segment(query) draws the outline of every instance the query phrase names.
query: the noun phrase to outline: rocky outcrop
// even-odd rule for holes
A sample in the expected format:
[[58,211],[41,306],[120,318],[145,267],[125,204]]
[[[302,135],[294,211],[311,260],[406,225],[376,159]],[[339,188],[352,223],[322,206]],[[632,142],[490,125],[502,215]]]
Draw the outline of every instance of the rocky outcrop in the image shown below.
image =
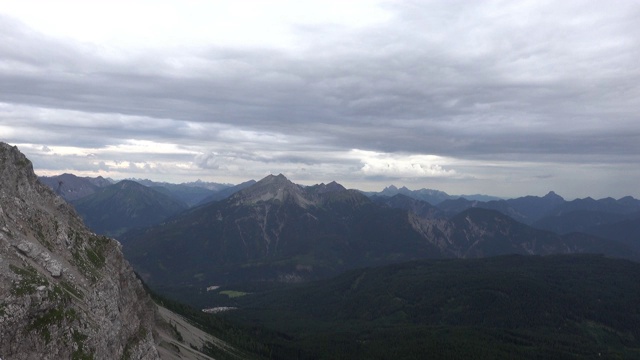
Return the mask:
[[120,244],[113,240],[90,232],[70,206],[47,187],[38,182],[29,160],[15,148],[0,142],[0,359],[158,359],[153,335],[156,307],[145,292],[141,284],[123,257]]

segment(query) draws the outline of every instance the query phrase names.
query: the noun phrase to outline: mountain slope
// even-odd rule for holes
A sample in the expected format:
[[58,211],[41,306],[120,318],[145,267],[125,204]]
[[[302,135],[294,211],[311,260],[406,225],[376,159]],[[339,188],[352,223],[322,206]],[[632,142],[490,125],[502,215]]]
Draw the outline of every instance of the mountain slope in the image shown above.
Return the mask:
[[47,177],[39,177],[39,180],[44,184],[48,186],[57,194],[61,196],[66,200],[70,202],[84,197],[93,194],[101,188],[111,185],[110,181],[101,177],[94,178],[86,177],[81,177],[71,174],[66,173],[57,176]]
[[226,188],[216,192],[205,198],[200,201],[197,205],[203,205],[215,201],[219,201],[225,199],[239,191],[251,186],[257,182],[254,180],[250,180],[240,184]]
[[451,242],[449,249],[456,249],[455,254],[459,257],[482,257],[509,254],[544,255],[555,254],[596,253],[619,257],[630,257],[634,254],[630,248],[620,243],[609,241],[584,234],[576,234],[560,235],[551,232],[539,230],[518,222],[507,216],[497,211],[478,208],[471,208],[455,216],[449,223],[451,235],[449,238]]
[[640,252],[640,213],[638,213],[625,220],[622,221],[596,225],[586,229],[585,232],[591,234],[627,245]]
[[153,333],[155,308],[122,255],[119,244],[113,240],[95,235],[85,228],[71,206],[45,186],[38,182],[30,162],[14,147],[0,143],[0,357],[7,359],[117,359],[121,358],[140,359],[157,359],[158,355],[154,343]]
[[[640,201],[629,196],[617,200],[610,198],[595,200],[591,198],[579,199],[563,203],[532,224],[532,226],[553,231],[560,233],[578,232],[585,232],[603,237],[609,239],[619,240],[620,236],[611,237],[607,234],[609,230],[620,232],[615,230],[615,224],[634,219],[639,217],[640,211]],[[591,228],[601,227],[607,231],[590,231]],[[628,235],[633,235],[632,231]]]
[[543,197],[533,196],[528,196],[506,200],[506,203],[517,212],[521,214],[524,219],[526,224],[530,224],[547,215],[549,212],[565,203],[565,200],[554,192],[552,190]]
[[398,194],[391,197],[372,197],[372,200],[378,203],[386,205],[392,208],[402,209],[415,214],[422,218],[430,219],[431,218],[440,218],[444,217],[444,213],[438,208],[425,201],[415,199],[403,194]]
[[564,199],[553,192],[549,192],[545,197],[529,196],[505,200],[494,200],[486,202],[469,200],[461,198],[453,200],[452,199],[444,201],[438,204],[438,207],[447,214],[451,216],[470,208],[481,208],[495,210],[500,212],[524,224],[530,225],[565,203]]
[[588,232],[589,228],[613,224],[634,217],[630,214],[623,214],[599,211],[585,210],[576,210],[554,216],[548,216],[541,219],[531,225],[537,228],[552,231],[560,234],[564,234],[572,232]]
[[188,208],[186,204],[178,201],[167,195],[130,180],[124,180],[117,183],[101,189],[95,193],[78,200],[72,203],[87,225],[97,233],[112,236],[117,236],[130,229],[149,226],[159,222]]

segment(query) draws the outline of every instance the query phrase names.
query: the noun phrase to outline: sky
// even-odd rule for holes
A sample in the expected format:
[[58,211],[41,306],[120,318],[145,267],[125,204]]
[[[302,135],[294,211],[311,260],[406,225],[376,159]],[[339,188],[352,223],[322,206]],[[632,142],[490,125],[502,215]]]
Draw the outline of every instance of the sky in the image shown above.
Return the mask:
[[389,185],[436,189],[452,194],[486,194],[504,197],[543,195],[552,190],[566,198],[640,196],[640,1],[462,1],[295,0],[244,1],[160,0],[70,1],[3,0],[0,4],[0,140],[16,146],[32,160],[37,175],[65,174],[116,178],[142,178],[179,183],[198,180],[235,184],[280,172],[296,183],[309,185],[334,180],[350,188],[378,191]]

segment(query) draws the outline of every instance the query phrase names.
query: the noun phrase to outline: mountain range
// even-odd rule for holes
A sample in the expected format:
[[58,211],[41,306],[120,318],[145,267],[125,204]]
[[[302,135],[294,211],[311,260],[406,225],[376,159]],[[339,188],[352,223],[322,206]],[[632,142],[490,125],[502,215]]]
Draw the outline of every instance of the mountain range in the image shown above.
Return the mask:
[[[597,200],[590,198],[567,201],[552,191],[543,197],[527,196],[511,199],[501,199],[486,195],[467,195],[453,196],[441,191],[428,189],[410,190],[405,187],[396,187],[391,185],[380,192],[362,192],[377,203],[397,202],[396,195],[405,196],[421,202],[420,207],[431,205],[432,216],[451,217],[467,209],[475,207],[497,210],[519,222],[544,230],[548,230],[560,234],[580,232],[624,243],[639,250],[640,239],[634,229],[640,226],[640,201],[629,196],[619,199],[606,198]],[[189,183],[175,184],[134,179],[137,182],[171,197],[177,202],[185,203],[190,207],[202,206],[215,201],[221,201],[239,191],[255,184],[254,180],[235,185],[198,181]],[[99,190],[114,183],[112,179],[80,177],[70,174],[63,174],[55,177],[40,177],[41,181],[49,186],[68,201],[77,202],[84,197],[92,195]],[[99,202],[99,207],[84,206],[78,210],[87,219],[91,218],[91,228],[100,233],[114,235],[135,227],[153,225],[174,214],[172,210],[166,211],[162,206],[158,208],[158,213],[147,215],[154,221],[147,221],[141,226],[132,221],[127,224],[119,224],[108,219],[120,216],[127,211],[127,206],[123,207],[116,205],[105,207],[112,210],[115,214],[101,216],[110,224],[100,224],[101,220],[95,218],[95,213],[101,212],[104,204]],[[618,229],[615,233],[608,229]],[[145,207],[140,203],[139,208]],[[85,201],[88,205],[92,201]]]
[[39,180],[45,184],[73,205],[88,226],[97,233],[109,236],[117,236],[133,228],[145,227],[157,224],[169,217],[197,205],[226,198],[235,192],[254,183],[253,180],[234,186],[227,184],[223,184],[199,181],[190,183],[174,184],[144,180],[124,180],[117,182],[102,178],[78,177],[71,174],[64,174],[53,177],[40,177]]
[[162,192],[172,197],[178,201],[186,203],[189,207],[194,206],[200,203],[205,199],[221,191],[223,191],[233,186],[234,185],[211,182],[205,182],[200,180],[193,182],[175,184],[164,182],[156,182],[146,179],[126,179],[152,188],[157,191]]
[[[123,234],[129,230],[157,225],[174,216],[178,220],[145,231],[151,234],[157,231],[176,234],[175,225],[187,233],[193,248],[200,248],[200,241],[191,241],[192,234],[209,233],[206,247],[215,247],[218,240],[228,245],[215,251],[227,260],[223,267],[259,261],[264,257],[270,262],[280,259],[282,268],[265,273],[271,278],[310,279],[364,264],[386,263],[395,257],[399,260],[423,257],[468,257],[487,256],[510,252],[525,253],[581,252],[588,251],[634,254],[640,251],[640,241],[637,230],[640,225],[640,201],[628,196],[618,200],[608,198],[596,200],[590,198],[567,201],[552,191],[542,197],[533,196],[485,201],[455,198],[441,191],[424,189],[412,191],[404,187],[389,186],[379,193],[360,193],[346,189],[335,182],[313,186],[294,185],[283,176],[268,177],[257,183],[252,180],[235,186],[201,182],[178,184],[170,184],[138,180],[147,186],[128,180],[121,186],[105,183],[105,179],[77,178],[65,173],[62,177],[69,183],[82,185],[76,190],[69,186],[66,191],[77,196],[86,188],[94,192],[72,202],[87,224],[97,233],[121,237],[127,252],[145,251],[138,234]],[[386,245],[393,236],[405,239],[421,238],[402,250],[386,248],[394,254],[382,254],[381,249],[368,251],[377,256],[364,260],[350,254],[359,254],[358,244],[368,243],[368,237]],[[223,221],[224,226],[218,229],[206,219],[214,208],[221,213],[236,214]],[[329,193],[348,193],[356,206],[341,204],[335,198],[330,205],[323,198]],[[466,211],[469,219],[488,218],[483,223],[484,228],[459,221],[459,214]],[[197,194],[197,198],[190,198],[192,207],[179,200],[186,194]],[[159,234],[159,244],[172,241],[169,235]],[[366,233],[380,224],[387,224],[372,236]],[[280,242],[282,236],[297,239],[298,245],[292,240]],[[338,217],[338,208],[349,216]],[[294,270],[292,268],[313,269],[311,272]],[[189,249],[202,257],[202,250]],[[475,209],[492,210],[496,212],[482,212]],[[509,239],[500,243],[499,236]],[[226,201],[233,196],[236,202]],[[193,224],[186,227],[181,221]],[[350,222],[358,218],[358,225]],[[498,223],[506,229],[497,229]],[[340,254],[334,260],[331,254]],[[366,216],[359,212],[372,212]],[[386,232],[388,239],[381,239]],[[600,243],[607,239],[606,246]],[[304,219],[297,218],[306,213]],[[243,250],[235,243],[242,244]]]
[[[132,181],[158,191],[190,206],[196,205],[202,202],[206,198],[218,192],[234,187],[234,185],[200,181],[176,184],[164,182],[157,182],[146,179],[124,179],[127,181]],[[94,194],[98,189],[117,183],[112,179],[106,179],[100,176],[96,177],[79,177],[75,175],[67,173],[55,176],[40,176],[39,179],[42,183],[50,187],[55,192],[69,202],[78,200],[82,198]]]
[[550,231],[560,234],[583,233],[626,244],[636,251],[640,250],[640,234],[637,230],[640,226],[640,200],[629,196],[618,199],[606,198],[597,200],[589,198],[566,201],[552,191],[543,197],[529,196],[513,199],[484,202],[472,201],[464,199],[446,200],[438,204],[438,208],[450,216],[470,208],[482,208],[496,210],[520,222],[538,229]]
[[[472,258],[511,254],[545,255],[552,254],[601,253],[617,257],[636,257],[636,252],[628,245],[582,233],[558,234],[521,223],[499,211],[478,206],[468,206],[453,215],[448,215],[449,207],[442,208],[399,194],[389,198],[369,198],[359,191],[346,189],[335,182],[310,186],[296,185],[282,175],[271,175],[225,199],[187,210],[156,226],[128,232],[119,237],[126,255],[139,273],[151,286],[176,287],[212,284],[298,282],[329,277],[350,269],[427,258]],[[553,193],[544,198],[531,198],[519,203],[541,205],[559,201]],[[519,211],[528,215],[527,206],[520,204]]]
[[416,190],[411,190],[404,186],[399,188],[394,185],[390,185],[379,192],[362,192],[369,197],[392,197],[398,194],[406,195],[412,198],[428,202],[435,205],[447,200],[452,200],[462,198],[472,201],[485,201],[500,200],[501,198],[493,196],[480,194],[470,195],[450,195],[443,191],[423,188]]

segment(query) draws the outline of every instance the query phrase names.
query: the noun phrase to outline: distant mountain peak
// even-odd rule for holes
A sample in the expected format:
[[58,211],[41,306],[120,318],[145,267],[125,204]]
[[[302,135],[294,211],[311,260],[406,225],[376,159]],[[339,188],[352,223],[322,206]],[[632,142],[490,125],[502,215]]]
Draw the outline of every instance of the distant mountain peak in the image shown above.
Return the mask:
[[313,203],[305,197],[301,187],[287,179],[283,174],[273,175],[271,174],[249,187],[240,191],[232,196],[233,200],[242,204],[252,204],[264,201],[270,201],[277,200],[283,202],[288,201],[292,201],[302,207],[307,207]]
[[267,187],[271,188],[272,187],[288,187],[292,186],[298,186],[292,182],[288,179],[282,174],[275,175],[271,174],[256,182],[252,187],[259,187],[263,188]]
[[562,197],[558,195],[553,191],[549,191],[543,198],[545,198],[549,199],[554,198],[563,199]]
[[342,191],[346,190],[346,188],[340,184],[335,181],[333,181],[327,184],[322,183],[318,185],[314,185],[316,192],[319,194]]
[[394,185],[390,185],[384,189],[383,188],[383,192],[388,190],[389,191],[398,191],[398,188]]
[[265,183],[284,182],[291,182],[281,173],[277,175],[275,175],[271,174],[257,182],[259,183]]
[[135,181],[131,180],[126,180],[126,179],[118,182],[117,184],[121,189],[132,188],[140,188],[145,187],[146,189],[146,186],[139,183]]

